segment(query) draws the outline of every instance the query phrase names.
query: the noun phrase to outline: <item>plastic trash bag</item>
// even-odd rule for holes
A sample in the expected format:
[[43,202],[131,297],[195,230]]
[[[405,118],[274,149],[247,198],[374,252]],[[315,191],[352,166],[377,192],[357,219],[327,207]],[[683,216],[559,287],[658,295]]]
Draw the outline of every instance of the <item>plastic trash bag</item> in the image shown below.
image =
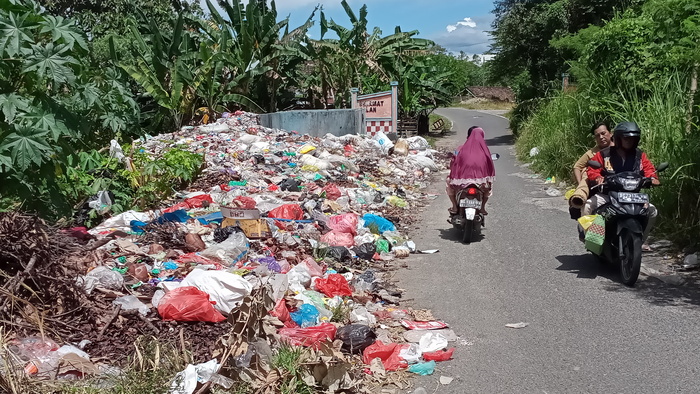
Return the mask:
[[442,334],[429,332],[423,335],[419,341],[419,347],[422,353],[426,353],[433,352],[444,349],[448,346],[448,341]]
[[323,293],[328,297],[341,296],[352,296],[352,291],[346,279],[342,275],[338,274],[332,274],[325,278],[319,278],[315,283],[318,290]]
[[295,346],[304,346],[313,348],[314,350],[318,350],[323,342],[328,341],[333,341],[335,338],[337,328],[333,324],[327,323],[323,323],[317,326],[305,328],[283,328],[279,330],[280,341]]
[[268,213],[268,217],[272,218],[294,220],[302,220],[304,217],[304,211],[299,205],[295,204],[285,204],[269,211]]
[[216,302],[215,308],[223,313],[228,314],[242,302],[244,298],[250,294],[253,288],[252,284],[238,275],[223,271],[207,271],[199,269],[193,269],[182,282],[182,286],[193,286],[209,294],[212,300]]
[[404,139],[399,139],[396,143],[394,147],[394,154],[399,155],[405,156],[408,155],[409,147],[409,142]]
[[366,325],[358,324],[350,324],[337,329],[336,338],[342,340],[343,344],[341,349],[352,354],[359,354],[366,348],[371,345],[376,341],[376,334],[371,328]]
[[375,227],[378,232],[378,234],[382,234],[386,231],[395,231],[396,229],[395,225],[390,221],[380,216],[372,214],[365,214],[363,217],[364,222],[364,226],[371,229]]
[[415,373],[419,375],[433,375],[436,365],[436,361],[430,361],[428,362],[411,365],[408,369],[409,372]]
[[212,322],[217,323],[226,320],[224,316],[216,310],[209,299],[209,295],[193,286],[183,286],[169,291],[161,300],[158,306],[158,312],[163,320]]
[[335,201],[339,198],[340,198],[342,194],[339,187],[335,184],[331,183],[322,188],[323,192],[325,192],[326,198]]
[[313,258],[309,257],[305,258],[300,264],[302,264],[307,270],[313,279],[314,276],[315,277],[319,277],[323,275],[324,271]]
[[410,346],[401,350],[399,353],[399,357],[404,360],[408,363],[411,364],[419,362],[422,354],[420,350],[418,345],[414,344],[410,344]]
[[332,230],[343,233],[348,233],[353,235],[353,238],[357,234],[358,218],[357,214],[351,213],[344,214],[332,216],[328,219],[327,224]]
[[278,318],[282,323],[289,321],[291,317],[290,313],[286,304],[286,299],[282,298],[277,301],[277,302],[273,310],[269,314]]
[[217,259],[226,264],[234,264],[245,257],[249,249],[249,241],[243,232],[237,232],[230,235],[225,241],[211,246],[200,253],[202,257]]
[[416,136],[412,137],[406,138],[409,145],[409,149],[414,150],[425,150],[430,148],[430,144],[429,143],[425,138],[419,136]]
[[387,154],[392,147],[394,147],[394,143],[391,141],[387,135],[380,131],[375,134],[373,138],[378,144],[379,147],[382,152],[382,153]]
[[309,304],[302,304],[299,310],[290,314],[292,320],[299,326],[303,328],[314,326],[317,324],[319,316],[319,312],[317,308],[313,305]]
[[382,362],[385,370],[390,371],[397,371],[395,370],[406,368],[408,365],[405,360],[401,359],[399,355],[402,350],[409,347],[409,344],[403,344],[391,343],[385,344],[381,341],[377,340],[375,343],[367,347],[363,352],[363,362],[368,365],[376,358],[379,358]]
[[120,273],[113,271],[107,267],[103,266],[99,266],[90,271],[87,275],[76,278],[77,283],[84,288],[87,294],[91,294],[95,287],[99,286],[107,289],[118,290],[122,288],[124,284],[124,278]]
[[451,348],[447,350],[439,350],[439,351],[423,353],[422,356],[424,360],[429,361],[446,361],[451,359],[456,348]]
[[121,310],[128,311],[137,310],[142,316],[146,316],[150,310],[147,306],[134,295],[127,295],[116,298],[112,303],[115,305],[121,305]]
[[328,256],[340,262],[342,262],[351,259],[352,256],[347,247],[333,246],[335,247],[329,247],[328,250]]
[[311,281],[311,276],[306,267],[301,264],[293,267],[287,272],[289,288],[294,291],[299,293],[304,291],[306,287],[310,285]]
[[257,204],[255,200],[253,198],[245,196],[238,196],[233,199],[233,203],[238,207],[242,209],[255,209]]
[[376,251],[376,247],[374,243],[365,243],[360,245],[353,248],[353,250],[359,258],[366,260],[371,260],[374,255]]
[[353,234],[349,233],[344,233],[333,230],[325,234],[320,238],[320,242],[326,244],[330,246],[339,246],[350,247],[354,246],[354,238]]

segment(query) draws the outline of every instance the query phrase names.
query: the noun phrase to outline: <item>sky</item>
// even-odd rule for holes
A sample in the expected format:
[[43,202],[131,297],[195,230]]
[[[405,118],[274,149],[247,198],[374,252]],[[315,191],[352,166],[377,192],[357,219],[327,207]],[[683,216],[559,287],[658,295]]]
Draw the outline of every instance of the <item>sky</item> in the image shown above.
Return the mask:
[[[392,34],[397,24],[403,31],[420,30],[419,37],[430,39],[454,53],[464,52],[470,55],[484,53],[489,49],[490,38],[486,31],[490,30],[490,25],[493,19],[491,12],[493,8],[493,0],[347,0],[351,7],[358,17],[360,7],[366,3],[368,7],[368,27],[370,31],[376,26],[380,28],[384,35]],[[327,18],[334,19],[336,23],[349,27],[350,23],[341,5],[339,0],[276,0],[279,17],[290,16],[290,27],[294,28],[304,23],[317,4],[322,5]],[[316,23],[309,34],[315,38],[320,37],[320,29],[317,16]]]

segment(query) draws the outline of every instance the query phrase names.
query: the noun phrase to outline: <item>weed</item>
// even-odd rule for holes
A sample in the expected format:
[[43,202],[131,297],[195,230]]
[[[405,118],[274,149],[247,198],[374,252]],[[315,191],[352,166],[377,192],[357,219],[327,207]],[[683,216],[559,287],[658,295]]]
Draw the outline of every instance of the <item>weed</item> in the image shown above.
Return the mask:
[[303,380],[304,372],[304,363],[308,355],[305,349],[288,345],[282,345],[277,351],[272,360],[272,366],[280,370],[284,373],[283,380],[280,386],[281,392],[285,394],[312,394],[315,390]]

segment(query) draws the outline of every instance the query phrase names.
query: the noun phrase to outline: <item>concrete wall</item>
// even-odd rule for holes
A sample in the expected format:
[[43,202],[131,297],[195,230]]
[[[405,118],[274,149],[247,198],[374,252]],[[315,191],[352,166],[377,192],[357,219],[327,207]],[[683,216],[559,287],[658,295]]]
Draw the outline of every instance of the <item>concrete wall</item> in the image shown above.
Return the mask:
[[364,132],[364,109],[335,109],[333,110],[300,110],[279,112],[259,115],[262,126],[270,128],[282,129],[290,131],[296,131],[303,134],[307,134],[316,137],[320,137],[329,133],[338,136],[349,134],[360,134]]

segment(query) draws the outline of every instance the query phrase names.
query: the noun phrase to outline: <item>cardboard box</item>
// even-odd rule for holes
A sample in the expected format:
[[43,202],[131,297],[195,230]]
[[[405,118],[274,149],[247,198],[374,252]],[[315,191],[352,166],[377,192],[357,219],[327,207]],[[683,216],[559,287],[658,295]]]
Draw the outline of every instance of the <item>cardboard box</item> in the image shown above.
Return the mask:
[[252,239],[267,238],[272,237],[272,234],[266,220],[264,219],[235,219],[226,217],[223,221],[221,227],[223,228],[233,226],[238,226],[245,234],[248,238]]
[[222,206],[221,209],[222,216],[225,218],[238,219],[250,219],[255,220],[260,219],[260,211],[257,209],[244,209],[233,207]]

